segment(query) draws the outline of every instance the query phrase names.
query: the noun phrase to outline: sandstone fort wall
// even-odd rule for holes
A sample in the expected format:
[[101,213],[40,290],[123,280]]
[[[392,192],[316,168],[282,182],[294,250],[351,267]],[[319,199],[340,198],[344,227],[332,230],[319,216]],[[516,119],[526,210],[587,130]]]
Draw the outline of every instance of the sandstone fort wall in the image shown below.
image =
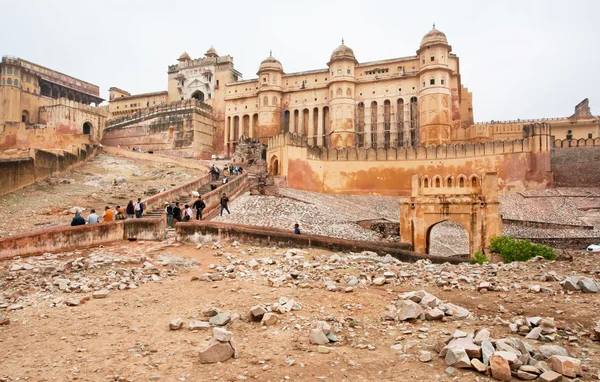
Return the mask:
[[145,151],[150,151],[183,157],[197,157],[207,159],[211,158],[214,138],[216,127],[216,123],[209,106],[203,103],[189,101],[191,102],[177,102],[152,108],[136,113],[131,117],[125,117],[109,121],[109,126],[104,131],[102,143],[108,146],[138,147]]
[[[550,166],[550,137],[546,135],[536,136],[536,141],[527,138],[510,141],[500,141],[481,143],[453,144],[440,146],[381,149],[330,149],[306,146],[307,138],[293,133],[270,138],[267,159],[270,172],[287,176],[287,183],[289,187],[312,191],[336,193],[394,195],[410,195],[412,174],[431,177],[440,176],[445,180],[447,176],[463,174],[467,177],[471,174],[493,169],[498,171],[499,186],[502,192],[519,191],[551,186],[553,181]],[[274,170],[275,162],[279,168]]]

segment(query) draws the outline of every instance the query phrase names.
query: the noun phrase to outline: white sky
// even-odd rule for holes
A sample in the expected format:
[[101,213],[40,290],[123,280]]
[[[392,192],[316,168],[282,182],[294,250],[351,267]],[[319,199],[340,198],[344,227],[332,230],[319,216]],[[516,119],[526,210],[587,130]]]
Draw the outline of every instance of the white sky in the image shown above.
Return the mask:
[[244,79],[254,78],[260,62],[273,50],[273,55],[282,62],[285,72],[291,72],[325,68],[330,55],[343,37],[360,62],[414,55],[424,34],[430,30],[433,23],[446,34],[455,54],[460,57],[462,82],[473,94],[475,121],[570,116],[578,102],[588,97],[593,114],[600,115],[600,22],[600,1],[588,0],[450,1],[446,0],[412,1],[305,0],[301,1],[179,1],[175,0],[113,1],[62,0],[52,1],[13,0],[0,2],[1,23],[0,54],[18,56],[98,85],[103,98],[108,99],[108,88],[114,86],[136,93],[167,90],[167,65],[178,63],[176,59],[185,50],[194,58],[201,57],[212,44],[221,55],[229,54],[234,57],[235,68],[244,74]]

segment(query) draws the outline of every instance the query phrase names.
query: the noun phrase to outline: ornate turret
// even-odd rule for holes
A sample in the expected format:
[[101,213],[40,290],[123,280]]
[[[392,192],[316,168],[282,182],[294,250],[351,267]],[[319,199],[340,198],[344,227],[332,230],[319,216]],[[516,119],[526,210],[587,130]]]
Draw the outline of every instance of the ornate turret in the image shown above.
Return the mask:
[[187,52],[185,50],[180,56],[178,59],[178,61],[183,62],[192,60],[191,59],[191,58]]
[[280,130],[282,95],[283,90],[282,85],[284,71],[281,62],[274,58],[271,51],[268,57],[261,62],[257,75],[259,76],[259,89],[257,93],[259,106],[259,115],[258,128],[259,136],[257,137],[261,142],[266,143],[268,137],[279,134]]
[[450,80],[451,82],[452,70],[448,65],[451,48],[444,33],[436,29],[434,24],[433,28],[424,36],[417,52],[420,61],[419,76],[419,95],[418,100],[420,144],[424,146],[446,144],[450,143],[451,132],[450,127],[452,122]]
[[211,46],[207,51],[205,54],[206,58],[207,57],[215,58],[218,57],[218,54],[214,47],[211,44]]
[[332,53],[328,64],[331,74],[331,78],[328,84],[329,88],[330,125],[330,131],[324,132],[327,137],[327,146],[337,148],[355,147],[354,108],[354,104],[355,84],[356,80],[354,74],[356,65],[358,64],[352,49],[344,44],[343,38],[341,44]]

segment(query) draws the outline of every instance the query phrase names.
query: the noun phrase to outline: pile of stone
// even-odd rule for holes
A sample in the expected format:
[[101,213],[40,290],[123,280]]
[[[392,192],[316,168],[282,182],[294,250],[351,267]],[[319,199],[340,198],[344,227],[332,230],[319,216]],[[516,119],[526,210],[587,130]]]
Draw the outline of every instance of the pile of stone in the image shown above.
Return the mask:
[[568,277],[561,282],[560,283],[564,290],[571,291],[580,291],[584,293],[598,293],[599,288],[598,284],[594,279],[585,277],[576,277]]
[[498,318],[496,319],[498,324],[509,327],[512,333],[516,333],[523,336],[527,339],[537,340],[545,342],[550,342],[556,340],[557,328],[554,319],[550,317],[543,318],[541,317],[528,317],[524,318],[520,317],[514,317],[511,322]]
[[312,326],[310,333],[309,339],[311,344],[316,345],[325,345],[329,343],[338,342],[339,338],[332,332],[331,327],[327,322],[323,321],[315,321]]
[[206,364],[228,361],[231,357],[238,359],[238,351],[235,343],[233,339],[232,333],[222,328],[213,328],[213,336],[206,348],[200,352],[199,359],[201,363]]
[[277,323],[278,319],[277,315],[274,313],[282,314],[303,309],[302,305],[298,302],[292,299],[288,299],[287,297],[281,297],[278,302],[268,305],[257,305],[252,307],[249,312],[248,317],[249,321],[260,322],[264,326],[271,326]]
[[[151,257],[146,254],[146,248],[132,250],[126,247],[116,247],[109,250],[99,249],[84,257],[80,251],[58,254],[46,254],[21,260],[16,260],[6,265],[4,276],[6,283],[2,292],[6,297],[0,296],[0,309],[6,309],[17,302],[21,304],[33,298],[50,302],[51,307],[63,303],[69,306],[79,306],[91,298],[100,299],[108,297],[111,291],[120,290],[135,289],[146,283],[159,281],[165,278],[177,276],[179,268],[190,268],[195,266],[194,261],[166,254]],[[164,244],[151,243],[146,246],[152,249],[162,249]],[[53,298],[57,294],[69,294],[68,298],[59,297]],[[78,294],[87,294],[84,296],[75,296]],[[17,301],[12,296],[19,296]]]
[[427,320],[433,320],[463,319],[471,317],[470,311],[466,309],[451,303],[445,303],[435,296],[423,290],[404,293],[399,297],[395,306],[391,306],[382,318],[387,321]]
[[514,377],[524,380],[536,380],[548,382],[561,380],[562,376],[573,378],[582,375],[582,368],[580,360],[569,356],[565,348],[554,345],[543,345],[537,350],[528,343],[517,338],[492,339],[489,329],[482,329],[471,334],[459,330],[438,344],[439,354],[451,368],[473,369],[491,376],[496,380],[509,381]]

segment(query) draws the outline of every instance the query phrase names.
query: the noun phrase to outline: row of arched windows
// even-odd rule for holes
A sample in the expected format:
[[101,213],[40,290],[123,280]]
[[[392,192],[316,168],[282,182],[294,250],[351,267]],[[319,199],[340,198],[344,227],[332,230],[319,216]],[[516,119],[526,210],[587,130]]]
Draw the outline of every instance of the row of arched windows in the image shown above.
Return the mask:
[[3,77],[2,81],[2,85],[8,85],[19,86],[19,81],[16,79],[12,80],[14,79],[9,78],[5,79]]
[[453,176],[449,176],[443,181],[441,176],[438,175],[431,179],[427,176],[422,177],[419,181],[419,186],[426,188],[456,187],[463,188],[468,186],[471,187],[477,187],[481,184],[478,175],[472,175],[468,181],[465,175],[461,175],[455,180]]
[[12,67],[3,67],[2,70],[2,74],[16,75],[17,77],[19,74],[19,69],[16,69],[15,67],[14,72]]

